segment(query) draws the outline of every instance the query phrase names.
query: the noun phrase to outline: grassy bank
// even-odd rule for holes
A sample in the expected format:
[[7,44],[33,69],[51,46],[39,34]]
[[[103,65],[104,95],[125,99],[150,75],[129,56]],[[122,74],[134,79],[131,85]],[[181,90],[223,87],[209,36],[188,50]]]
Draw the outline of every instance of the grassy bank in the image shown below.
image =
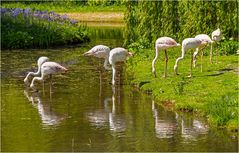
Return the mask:
[[223,56],[218,57],[218,64],[210,64],[208,55],[203,57],[203,72],[200,72],[200,57],[198,61],[196,68],[193,68],[193,78],[188,78],[190,67],[190,56],[188,52],[186,56],[179,64],[179,75],[175,77],[173,70],[176,58],[181,55],[180,48],[168,51],[169,56],[168,69],[168,78],[162,78],[164,69],[164,52],[159,52],[159,57],[156,63],[157,77],[154,77],[151,72],[151,63],[154,57],[155,51],[150,49],[136,51],[136,55],[129,60],[127,70],[131,74],[133,74],[132,79],[132,83],[143,91],[152,94],[156,100],[164,106],[177,111],[196,113],[199,115],[206,116],[210,124],[217,127],[226,127],[229,129],[234,130],[238,128],[238,59],[237,55]]
[[54,46],[72,44],[85,42],[89,40],[85,27],[77,24],[77,21],[69,18],[65,15],[60,15],[54,12],[40,11],[28,8],[29,9],[11,8],[1,8],[1,32],[2,36],[1,43],[1,47],[4,49],[9,49],[32,48],[46,48]]
[[122,5],[112,5],[108,6],[100,5],[96,6],[82,5],[75,5],[70,3],[68,4],[67,2],[57,3],[46,2],[44,3],[29,3],[13,2],[9,2],[7,3],[2,3],[2,7],[13,8],[34,8],[37,10],[41,10],[54,11],[60,13],[65,13],[84,12],[123,12],[127,9]]

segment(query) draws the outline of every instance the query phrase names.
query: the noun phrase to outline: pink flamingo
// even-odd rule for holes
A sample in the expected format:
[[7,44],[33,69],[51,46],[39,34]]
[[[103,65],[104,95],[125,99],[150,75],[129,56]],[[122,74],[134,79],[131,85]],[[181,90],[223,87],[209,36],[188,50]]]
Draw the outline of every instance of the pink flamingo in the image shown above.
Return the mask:
[[165,61],[164,76],[162,77],[166,78],[168,58],[167,51],[167,49],[172,47],[179,46],[181,45],[179,44],[173,39],[169,37],[161,37],[157,39],[155,45],[156,53],[155,57],[152,62],[152,72],[155,76],[156,77],[155,63],[158,57],[159,52],[160,50],[164,50],[165,54]]
[[107,66],[108,62],[109,55],[110,49],[110,48],[104,45],[98,45],[94,47],[82,55],[87,56],[93,56],[99,58],[103,58],[105,59],[104,63],[104,67],[106,70],[110,70],[111,68]]
[[[210,52],[212,52],[212,44],[213,42],[209,36],[205,34],[200,34],[194,37],[202,41],[203,41],[207,43],[203,46],[199,46],[201,47],[200,51],[201,49],[201,73],[202,71],[202,62],[203,52],[204,48],[208,45],[206,44],[210,44],[211,48],[210,47]],[[194,67],[196,67],[197,55],[199,52],[199,48],[196,48],[196,50],[193,55],[193,59],[194,57],[193,63]]]
[[112,66],[112,72],[113,70],[112,74],[113,72],[112,77],[112,85],[115,85],[115,80],[116,68],[116,64],[119,62],[123,62],[128,58],[126,57],[134,55],[132,53],[127,51],[126,49],[118,47],[119,48],[115,48],[110,51],[109,58],[109,62]]
[[36,76],[40,75],[41,71],[41,65],[46,62],[49,61],[49,58],[47,57],[42,56],[44,57],[40,57],[37,62],[38,67],[38,71],[34,73],[35,72],[29,72],[24,80],[25,84],[29,85],[28,79],[32,74],[32,76]]
[[55,62],[46,62],[42,64],[41,67],[41,77],[34,77],[31,83],[30,87],[33,88],[34,88],[34,84],[36,80],[41,81],[43,81],[46,75],[50,75],[50,82],[52,86],[52,75],[55,74],[67,71],[67,69],[59,64]]
[[[201,41],[200,39],[194,38],[187,38],[183,40],[182,45],[182,56],[176,59],[176,62],[174,66],[174,70],[175,74],[178,74],[177,69],[179,61],[183,59],[185,55],[186,51],[187,51],[190,49],[200,48],[198,47],[203,46],[208,42]],[[192,77],[192,68],[193,58],[193,54],[191,50],[191,66],[190,73],[189,77]]]
[[[216,64],[218,61],[218,50],[217,41],[218,43],[221,39],[221,32],[219,28],[218,29],[212,32],[212,42],[213,40],[216,44]],[[212,50],[210,53],[210,62],[212,65]]]

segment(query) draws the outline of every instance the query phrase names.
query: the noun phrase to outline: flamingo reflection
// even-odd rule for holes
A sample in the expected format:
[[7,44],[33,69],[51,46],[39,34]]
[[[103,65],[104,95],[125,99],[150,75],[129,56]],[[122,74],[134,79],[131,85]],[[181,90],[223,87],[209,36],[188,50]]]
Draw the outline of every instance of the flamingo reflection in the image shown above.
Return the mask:
[[[51,107],[50,103],[45,103],[47,102],[42,101],[42,99],[38,92],[31,92],[27,90],[24,90],[24,94],[31,103],[38,111],[39,115],[41,118],[43,125],[47,126],[51,126],[60,124],[60,123],[65,117],[61,115],[59,115],[53,112]],[[51,99],[50,100],[51,102]]]
[[[178,117],[173,114],[175,113],[170,112],[163,112],[164,110],[163,111],[159,111],[159,109],[157,109],[154,101],[152,101],[152,110],[155,121],[155,128],[156,136],[159,138],[171,138],[175,135],[177,128],[177,124],[176,117]],[[171,117],[172,115],[173,119]]]
[[[117,104],[120,104],[121,100],[120,93],[120,87],[118,86],[112,86],[112,94],[113,92],[111,99],[110,97],[106,97],[103,101],[103,108],[98,109],[92,112],[87,113],[86,115],[91,124],[97,128],[105,127],[109,127],[110,131],[116,132],[120,132],[125,131],[126,127],[125,117],[120,113],[118,111],[117,107],[118,109]],[[102,91],[100,89],[100,91],[102,95]]]
[[208,126],[201,121],[197,119],[192,118],[194,117],[188,118],[187,118],[183,116],[182,115],[179,119],[179,122],[181,119],[181,136],[186,140],[196,140],[196,139],[199,135],[206,134],[208,131]]

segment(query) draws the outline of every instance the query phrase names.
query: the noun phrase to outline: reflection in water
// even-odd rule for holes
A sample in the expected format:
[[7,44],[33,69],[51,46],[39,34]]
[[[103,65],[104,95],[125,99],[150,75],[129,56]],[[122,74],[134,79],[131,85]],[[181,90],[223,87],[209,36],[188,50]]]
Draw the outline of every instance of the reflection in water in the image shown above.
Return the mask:
[[173,112],[166,112],[163,110],[162,109],[160,110],[155,107],[155,103],[156,102],[152,101],[152,108],[153,114],[155,121],[155,128],[156,136],[159,138],[172,138],[176,132],[177,128],[177,123],[175,115]]
[[206,134],[208,133],[208,129],[207,125],[206,125],[202,122],[193,118],[192,116],[192,118],[188,118],[181,116],[181,118],[179,118],[179,121],[181,121],[181,132],[182,136],[186,141],[187,143],[187,140],[197,140],[197,138],[199,135]]
[[[51,104],[50,106],[51,100],[51,95],[50,97],[50,103],[43,102],[41,97],[39,93],[37,92],[31,92],[26,89],[25,91],[24,89],[24,94],[35,108],[37,109],[42,121],[43,125],[47,128],[49,126],[55,126],[59,124],[65,117],[63,116],[58,115],[52,111]],[[51,92],[49,93],[51,94]]]
[[[88,113],[86,113],[86,115],[91,124],[92,125],[96,127],[96,128],[105,127],[109,126],[109,129],[114,132],[121,132],[125,130],[126,129],[126,125],[125,118],[121,113],[117,113],[116,103],[118,103],[118,105],[121,101],[120,88],[120,86],[112,86],[112,97],[105,97],[103,101],[103,108],[98,109]],[[99,99],[101,100],[102,98],[102,75],[100,71],[100,86]],[[102,103],[101,101],[99,102]]]
[[117,132],[120,132],[125,131],[126,127],[126,125],[125,118],[121,115],[116,113],[115,103],[119,103],[121,102],[120,91],[120,86],[112,86],[112,93],[113,91],[112,100],[112,110],[109,114],[109,120],[110,130]]
[[177,129],[181,129],[181,137],[185,139],[185,142],[191,142],[188,140],[197,140],[197,137],[200,135],[207,134],[208,132],[208,127],[202,122],[197,119],[192,118],[194,117],[187,118],[184,116],[183,115],[181,116],[174,112],[170,112],[162,109],[156,108],[155,103],[156,102],[152,101],[152,108],[153,114],[155,121],[155,128],[156,136],[159,138],[171,138],[175,136],[178,131]]

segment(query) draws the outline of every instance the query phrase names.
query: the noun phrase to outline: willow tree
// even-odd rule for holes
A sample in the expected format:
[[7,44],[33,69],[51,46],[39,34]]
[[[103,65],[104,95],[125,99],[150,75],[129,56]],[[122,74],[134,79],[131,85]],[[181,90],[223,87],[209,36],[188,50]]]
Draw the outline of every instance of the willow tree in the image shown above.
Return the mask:
[[238,0],[212,1],[189,1],[185,0],[177,1],[169,1],[165,0],[161,1],[145,1],[141,0],[139,1],[129,1],[125,4],[127,5],[126,18],[126,23],[127,27],[126,34],[126,42],[134,43],[135,42],[144,43],[141,45],[149,45],[144,42],[148,42],[151,44],[159,37],[163,36],[167,36],[175,38],[179,42],[188,37],[193,37],[198,34],[203,33],[210,35],[215,29],[220,28],[225,38],[228,39],[232,37],[237,39],[238,35],[237,29],[238,25]]

